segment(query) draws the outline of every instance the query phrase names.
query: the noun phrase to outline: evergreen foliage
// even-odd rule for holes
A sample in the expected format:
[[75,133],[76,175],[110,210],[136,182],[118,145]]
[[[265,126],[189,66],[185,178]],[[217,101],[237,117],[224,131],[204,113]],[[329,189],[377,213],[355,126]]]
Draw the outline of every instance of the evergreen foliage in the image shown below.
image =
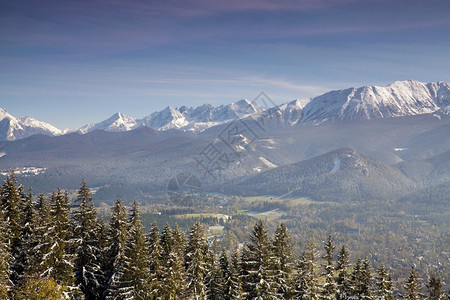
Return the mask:
[[292,299],[294,295],[294,291],[292,274],[294,267],[294,262],[293,245],[291,241],[290,234],[287,228],[285,223],[280,223],[277,228],[274,235],[273,246],[274,267],[274,271],[276,282],[276,286],[278,287],[277,296],[286,299]]
[[296,281],[296,299],[315,300],[320,298],[322,287],[319,285],[317,272],[318,268],[317,261],[319,254],[315,240],[312,237],[307,244],[300,260],[298,268],[298,277]]
[[74,225],[74,253],[76,254],[74,270],[75,276],[75,285],[80,286],[81,291],[85,294],[85,299],[98,299],[102,290],[101,286],[104,282],[101,267],[101,250],[99,242],[99,238],[100,228],[97,217],[97,213],[92,202],[91,192],[84,181],[82,181],[76,201],[79,205],[74,211],[72,217]]
[[187,296],[196,299],[206,299],[206,292],[205,277],[209,271],[207,263],[207,257],[209,249],[205,234],[202,225],[197,221],[192,228],[189,235],[186,253],[186,266]]
[[427,284],[426,285],[428,292],[427,299],[432,300],[437,300],[444,299],[444,297],[442,289],[442,283],[440,278],[434,272],[430,277]]
[[349,260],[349,253],[344,244],[339,252],[336,267],[336,271],[338,272],[338,276],[336,279],[337,290],[336,297],[339,300],[348,299],[352,293],[352,289],[350,277],[349,272],[351,266]]
[[393,295],[393,286],[392,279],[390,274],[386,269],[383,263],[381,266],[377,269],[375,279],[375,295],[378,299],[385,300],[391,300],[394,298]]
[[[294,250],[286,224],[279,224],[271,238],[261,219],[254,226],[247,244],[232,253],[222,248],[215,237],[209,244],[204,228],[198,221],[193,225],[187,238],[177,225],[172,229],[167,223],[161,234],[156,222],[152,225],[150,233],[146,236],[136,201],[129,212],[119,198],[112,210],[109,226],[98,220],[87,185],[83,181],[71,211],[68,194],[59,189],[51,194],[49,198],[41,194],[34,198],[30,190],[26,195],[12,172],[1,188],[0,233],[0,299],[170,299],[213,299],[217,300],[248,299],[395,299],[393,277],[382,263],[372,275],[369,259],[360,259],[351,267],[348,249],[343,245],[334,261],[335,245],[330,234],[325,242],[322,255],[313,238],[307,243],[299,260],[295,261]],[[448,292],[443,291],[443,281],[435,274],[431,274],[426,282],[427,299],[439,300],[448,298]],[[410,300],[425,298],[420,293],[419,278],[414,264],[404,285],[405,291],[404,298]]]
[[322,295],[322,299],[334,299],[337,289],[337,285],[334,279],[334,267],[333,263],[334,257],[334,251],[335,247],[332,238],[331,234],[329,234],[328,239],[324,246],[325,253],[323,257],[322,257],[325,261],[322,266],[324,271],[321,275],[325,277],[325,282],[323,286]]
[[415,265],[413,265],[410,272],[407,280],[405,284],[405,288],[406,292],[405,299],[410,300],[415,300],[420,299],[418,277],[415,269]]

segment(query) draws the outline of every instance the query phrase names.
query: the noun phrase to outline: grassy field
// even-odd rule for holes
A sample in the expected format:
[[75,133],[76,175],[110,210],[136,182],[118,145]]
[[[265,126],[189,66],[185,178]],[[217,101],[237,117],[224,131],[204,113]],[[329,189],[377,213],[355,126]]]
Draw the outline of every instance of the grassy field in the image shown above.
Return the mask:
[[305,198],[283,198],[267,196],[255,196],[253,197],[244,197],[243,199],[248,203],[266,202],[277,203],[283,203],[290,206],[304,205],[313,204],[323,204],[327,202],[321,202],[315,201]]

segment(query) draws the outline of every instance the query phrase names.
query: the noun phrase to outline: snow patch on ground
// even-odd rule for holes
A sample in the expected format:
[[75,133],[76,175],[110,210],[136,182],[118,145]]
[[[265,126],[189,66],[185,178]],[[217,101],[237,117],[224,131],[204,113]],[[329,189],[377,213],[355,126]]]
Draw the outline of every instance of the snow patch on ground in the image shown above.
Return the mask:
[[258,157],[258,159],[268,167],[270,168],[274,168],[278,166],[274,164],[266,159],[267,158],[262,157]]
[[[15,174],[18,175],[20,175],[26,177],[30,176],[34,176],[45,173],[45,172],[47,169],[48,168],[30,167],[21,167],[19,168],[13,169]],[[9,175],[10,174],[10,170],[0,170],[0,175],[5,176]]]
[[332,174],[336,172],[340,169],[341,159],[338,157],[337,156],[334,160],[334,165],[332,169],[329,173]]
[[404,151],[409,149],[407,148],[394,148],[394,151],[399,152]]
[[0,158],[6,155],[6,153],[4,152],[0,152]]

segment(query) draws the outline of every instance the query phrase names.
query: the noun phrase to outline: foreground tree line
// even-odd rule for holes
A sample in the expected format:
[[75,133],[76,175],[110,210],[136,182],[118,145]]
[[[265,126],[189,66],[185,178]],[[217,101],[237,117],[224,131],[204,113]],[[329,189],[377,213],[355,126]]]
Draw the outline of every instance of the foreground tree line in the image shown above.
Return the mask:
[[344,245],[336,253],[331,234],[324,245],[324,255],[320,255],[315,241],[311,238],[299,259],[295,257],[289,231],[282,222],[271,238],[261,220],[257,222],[250,234],[248,243],[240,250],[232,251],[220,250],[217,243],[208,241],[204,229],[197,221],[187,235],[180,231],[177,225],[173,228],[166,224],[161,232],[155,222],[148,234],[144,232],[137,204],[133,204],[129,213],[120,198],[114,205],[108,227],[98,218],[89,189],[83,181],[73,208],[70,204],[69,195],[61,190],[55,191],[48,197],[42,194],[34,198],[30,190],[27,194],[11,172],[1,188],[0,234],[0,299],[225,299],[392,299],[396,298],[417,299],[443,299],[449,297],[443,293],[441,280],[436,275],[431,275],[424,291],[419,288],[418,276],[413,266],[406,282],[404,295],[395,294],[392,280],[388,270],[382,265],[373,271],[368,259],[360,259],[351,265],[348,252]]

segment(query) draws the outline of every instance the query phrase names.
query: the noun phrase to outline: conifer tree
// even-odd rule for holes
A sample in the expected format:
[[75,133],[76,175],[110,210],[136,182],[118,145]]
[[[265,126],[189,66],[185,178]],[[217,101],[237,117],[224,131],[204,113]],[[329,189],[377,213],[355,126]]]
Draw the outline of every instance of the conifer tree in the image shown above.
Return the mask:
[[274,235],[273,248],[273,254],[275,262],[274,269],[275,271],[276,285],[278,289],[277,294],[279,297],[283,297],[285,299],[289,299],[293,298],[294,294],[294,289],[292,277],[294,256],[293,253],[293,245],[290,238],[290,234],[285,224],[286,223],[280,223],[276,230]]
[[392,279],[390,274],[386,269],[383,263],[381,266],[377,269],[376,273],[375,282],[375,295],[376,295],[378,299],[385,300],[390,300],[394,299],[393,294],[393,286]]
[[107,288],[108,288],[108,282],[109,278],[105,272],[107,268],[109,260],[109,237],[108,235],[109,231],[103,219],[100,219],[98,223],[98,247],[100,251],[98,258],[97,257],[100,267],[100,275],[101,273],[100,280],[101,280],[98,293],[100,295],[100,299],[103,299]]
[[180,263],[178,256],[174,250],[169,250],[169,252],[163,254],[164,261],[164,265],[162,279],[162,292],[158,294],[165,300],[173,300],[180,299],[183,293],[184,285],[183,279],[184,273],[184,267]]
[[408,278],[404,287],[406,291],[405,299],[410,300],[416,300],[420,299],[419,290],[419,286],[418,277],[415,269],[415,265],[412,265],[410,273]]
[[127,236],[128,222],[126,209],[121,199],[118,199],[115,205],[112,209],[112,215],[109,227],[109,238],[107,251],[109,259],[106,264],[104,272],[107,277],[107,288],[105,292],[106,296],[106,299],[115,299],[119,296],[120,288],[121,288],[119,280],[123,276],[124,268],[125,244]]
[[163,263],[164,263],[162,255],[161,238],[159,229],[155,220],[152,225],[149,237],[149,257],[150,279],[150,294],[154,300],[158,295],[163,293],[162,288],[162,281],[161,281],[163,274]]
[[336,267],[336,271],[338,272],[338,276],[336,280],[337,286],[336,299],[341,300],[349,298],[352,292],[352,288],[351,283],[349,272],[350,270],[349,253],[344,244],[340,250],[338,256]]
[[242,266],[242,271],[241,280],[243,284],[244,296],[250,299],[276,299],[276,293],[278,289],[274,276],[274,259],[272,249],[272,245],[268,237],[267,231],[262,221],[260,219],[255,225],[250,236],[250,243],[246,244],[243,251],[241,264]]
[[239,253],[237,250],[232,254],[230,262],[230,287],[229,292],[224,296],[228,299],[233,300],[239,300],[243,299],[243,294],[242,283],[240,278],[241,272],[241,265],[239,257]]
[[331,234],[329,234],[328,239],[324,245],[325,253],[322,258],[326,261],[322,266],[324,271],[321,275],[325,277],[325,282],[323,286],[322,295],[322,299],[335,299],[335,295],[337,290],[337,286],[334,277],[334,273],[335,269],[333,265],[334,255],[334,251],[335,247],[332,238]]
[[10,235],[9,231],[8,224],[5,220],[2,210],[0,210],[0,299],[7,299],[8,295],[11,290],[13,285],[10,279],[10,266],[11,258],[9,237]]
[[80,286],[81,291],[84,293],[86,299],[99,299],[101,290],[101,286],[103,282],[103,275],[101,271],[101,250],[99,246],[99,225],[97,217],[97,213],[92,202],[91,192],[84,181],[82,181],[76,201],[79,205],[74,211],[72,217],[74,225],[74,238],[75,243],[74,252],[76,254],[74,270],[75,276],[75,285]]
[[162,292],[163,290],[162,299],[171,300],[179,299],[183,293],[184,283],[183,284],[184,271],[184,267],[182,263],[184,254],[184,250],[180,244],[181,236],[177,226],[175,226],[176,231],[172,232],[170,226],[166,222],[161,238],[162,257],[163,261],[162,268]]
[[146,299],[150,298],[150,287],[149,280],[150,276],[149,259],[149,246],[144,232],[144,228],[142,224],[136,201],[134,202],[131,210],[130,225],[125,245],[125,253],[123,258],[124,260],[125,266],[121,280],[123,284],[120,285],[122,289],[120,294],[127,296],[124,298],[135,299]]
[[38,195],[35,211],[35,224],[33,234],[33,238],[36,242],[33,249],[33,254],[30,260],[31,260],[29,272],[30,276],[36,276],[38,277],[45,271],[44,256],[48,253],[54,239],[53,234],[56,233],[52,230],[48,230],[49,226],[52,222],[50,212],[50,204],[46,197],[42,193]]
[[206,261],[207,261],[208,245],[202,225],[197,221],[192,227],[189,235],[186,256],[187,295],[193,299],[205,299],[206,295],[205,276],[209,270]]
[[30,187],[29,193],[25,196],[23,206],[23,226],[21,236],[22,249],[18,256],[16,260],[16,264],[20,265],[20,269],[22,272],[22,276],[19,285],[22,285],[27,278],[34,275],[32,270],[36,268],[33,265],[34,261],[33,260],[34,249],[38,242],[35,238],[34,234],[36,229],[36,220],[33,201],[32,200],[33,196]]
[[223,279],[222,286],[223,298],[227,300],[229,299],[230,292],[231,288],[231,278],[230,263],[226,253],[225,249],[222,249],[219,258],[219,265],[222,275],[222,281]]
[[17,182],[16,177],[13,171],[11,171],[4,183],[1,190],[1,208],[3,212],[3,216],[9,229],[8,242],[10,246],[11,259],[10,266],[11,271],[10,278],[14,285],[18,284],[23,275],[23,261],[21,261],[21,256],[23,255],[22,232],[24,224],[23,211],[25,201],[26,203],[26,198],[23,186]]
[[428,281],[426,285],[428,292],[427,299],[432,300],[437,300],[444,299],[444,295],[442,289],[442,282],[439,276],[438,276],[434,273],[432,274],[431,274]]
[[47,279],[54,279],[59,286],[63,287],[65,298],[75,298],[80,297],[78,288],[73,285],[74,281],[73,270],[73,256],[69,251],[71,244],[70,238],[72,235],[69,217],[70,211],[70,204],[67,192],[63,193],[59,188],[57,193],[53,192],[50,201],[50,223],[47,224],[48,228],[46,246],[42,264],[44,270],[40,277]]
[[317,258],[319,257],[319,253],[314,238],[311,238],[307,244],[299,263],[299,268],[298,277],[296,283],[296,299],[315,300],[320,299],[321,291],[321,287],[318,282],[317,269],[318,269],[317,262]]
[[225,300],[224,293],[224,282],[225,278],[224,278],[222,270],[216,256],[210,248],[208,256],[211,257],[207,260],[211,263],[209,263],[208,271],[205,276],[206,288],[206,295],[207,295],[206,299],[211,300]]
[[169,253],[171,250],[174,242],[172,230],[167,221],[163,229],[163,231],[161,237],[161,246],[164,252],[165,253]]
[[173,230],[172,233],[173,242],[172,247],[179,261],[180,265],[184,266],[185,262],[185,251],[187,246],[187,242],[185,233],[180,230],[177,223],[176,222]]
[[367,257],[363,260],[362,269],[362,277],[360,291],[360,299],[370,299],[371,297],[371,292],[372,280],[370,262]]

